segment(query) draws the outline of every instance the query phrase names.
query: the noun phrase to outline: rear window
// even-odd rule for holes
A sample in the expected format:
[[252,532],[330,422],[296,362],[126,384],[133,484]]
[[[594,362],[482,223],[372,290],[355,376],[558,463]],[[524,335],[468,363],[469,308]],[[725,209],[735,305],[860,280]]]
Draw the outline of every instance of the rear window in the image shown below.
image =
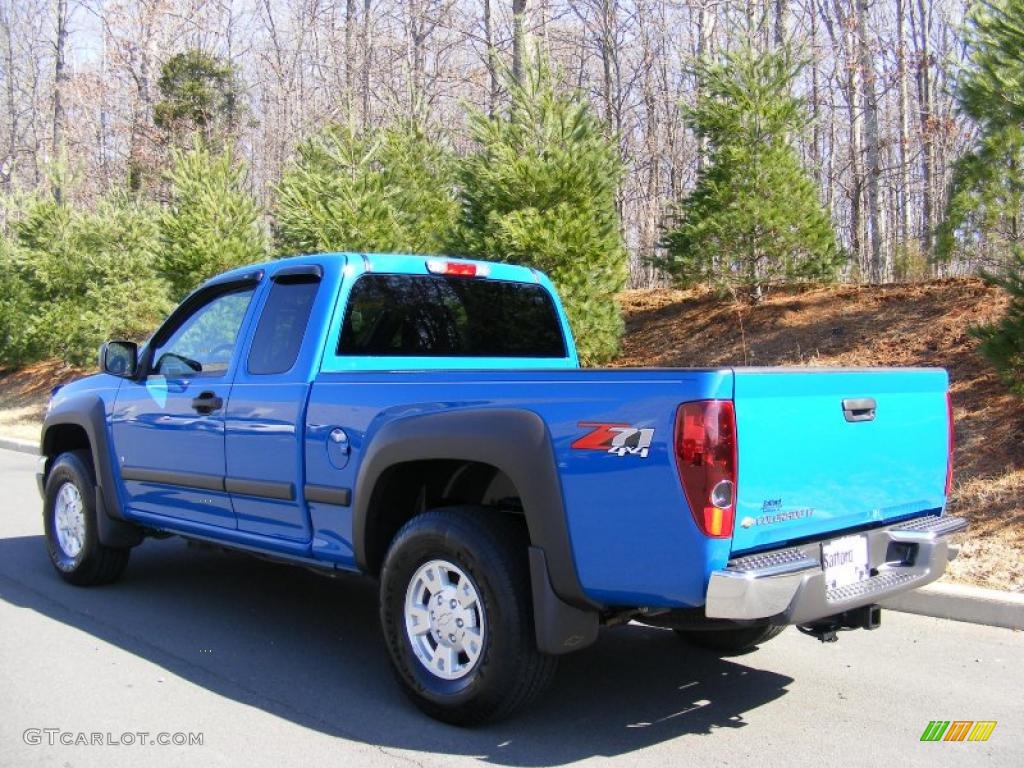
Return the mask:
[[480,280],[446,276],[372,275],[361,276],[352,288],[337,350],[339,355],[366,356],[485,357],[565,358],[566,350],[558,315],[548,291],[538,284]]

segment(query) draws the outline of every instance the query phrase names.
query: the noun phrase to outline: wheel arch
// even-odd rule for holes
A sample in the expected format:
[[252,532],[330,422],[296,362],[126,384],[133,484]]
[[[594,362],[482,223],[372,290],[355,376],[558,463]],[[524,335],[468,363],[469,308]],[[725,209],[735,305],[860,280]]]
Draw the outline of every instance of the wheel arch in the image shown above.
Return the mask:
[[62,401],[51,409],[45,417],[41,433],[40,453],[47,458],[47,467],[59,454],[72,450],[88,450],[92,456],[93,468],[98,485],[106,487],[111,479],[105,427],[105,408],[103,400],[98,396],[77,397]]
[[390,539],[385,534],[394,524],[383,510],[403,468],[415,467],[426,472],[442,463],[465,468],[466,477],[450,477],[449,482],[465,481],[469,485],[501,483],[506,477],[520,501],[532,545],[546,552],[549,583],[558,597],[579,609],[594,610],[600,607],[585,595],[576,572],[560,483],[548,429],[539,415],[528,410],[487,408],[452,411],[408,417],[385,424],[373,435],[357,475],[353,520],[353,544],[357,564],[365,573],[378,573]]
[[107,428],[106,408],[103,399],[97,395],[70,398],[53,407],[44,420],[41,436],[40,451],[46,458],[46,472],[48,473],[55,457],[70,450],[90,450],[96,482],[96,509],[98,536],[104,545],[114,547],[133,546],[141,541],[143,536],[141,529],[126,520],[121,506],[114,473]]

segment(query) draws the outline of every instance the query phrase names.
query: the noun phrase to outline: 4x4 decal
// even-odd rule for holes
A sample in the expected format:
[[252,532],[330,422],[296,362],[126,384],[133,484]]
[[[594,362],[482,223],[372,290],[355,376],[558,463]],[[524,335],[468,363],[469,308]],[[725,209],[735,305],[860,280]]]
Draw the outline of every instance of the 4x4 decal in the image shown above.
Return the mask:
[[571,449],[582,450],[596,450],[619,456],[634,455],[646,459],[653,439],[655,428],[641,428],[622,423],[588,422],[578,422],[579,428],[587,428],[591,430],[571,443]]

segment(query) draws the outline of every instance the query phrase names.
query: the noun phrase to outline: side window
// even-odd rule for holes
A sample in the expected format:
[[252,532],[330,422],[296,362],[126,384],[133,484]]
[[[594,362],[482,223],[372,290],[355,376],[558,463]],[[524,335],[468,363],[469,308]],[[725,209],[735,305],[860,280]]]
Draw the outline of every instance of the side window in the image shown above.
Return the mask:
[[179,325],[170,337],[154,350],[152,373],[172,378],[217,377],[225,374],[230,364],[240,327],[254,292],[254,288],[245,288],[216,296],[199,307]]
[[274,282],[257,326],[248,360],[248,373],[258,375],[284,373],[294,367],[302,343],[312,307],[320,281],[308,279],[301,280],[283,280]]

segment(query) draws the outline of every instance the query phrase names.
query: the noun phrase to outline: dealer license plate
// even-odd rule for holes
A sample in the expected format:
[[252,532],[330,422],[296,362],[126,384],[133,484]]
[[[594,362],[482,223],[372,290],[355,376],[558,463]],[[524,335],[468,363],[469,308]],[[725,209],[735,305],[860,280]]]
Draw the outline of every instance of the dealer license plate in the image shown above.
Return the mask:
[[865,580],[869,577],[867,536],[855,535],[833,540],[822,544],[822,564],[824,569],[827,588],[832,589],[849,585]]

